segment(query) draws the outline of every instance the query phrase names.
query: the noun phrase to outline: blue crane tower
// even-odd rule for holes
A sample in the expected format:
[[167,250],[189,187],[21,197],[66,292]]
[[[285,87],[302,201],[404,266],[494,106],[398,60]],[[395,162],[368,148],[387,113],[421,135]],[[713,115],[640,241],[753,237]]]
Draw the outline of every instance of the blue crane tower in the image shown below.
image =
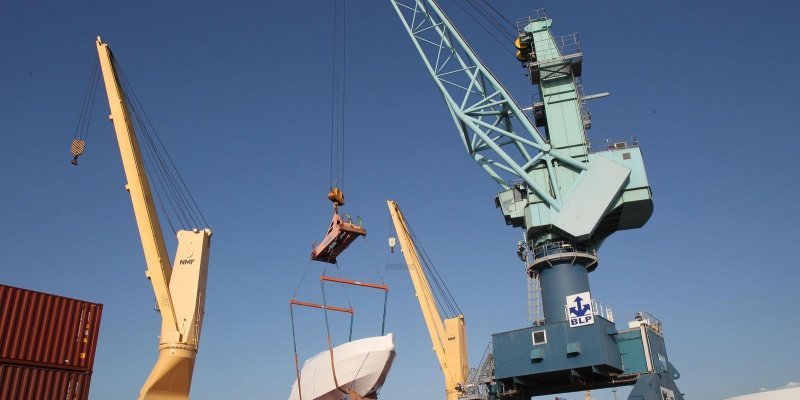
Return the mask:
[[667,357],[661,322],[641,311],[624,330],[617,330],[611,310],[592,297],[588,275],[598,267],[598,248],[615,231],[642,227],[652,215],[653,203],[640,149],[635,141],[611,142],[599,149],[592,147],[586,134],[592,124],[581,85],[582,55],[577,35],[557,37],[551,31],[552,20],[541,10],[534,11],[518,25],[517,57],[525,67],[537,93],[530,118],[475,53],[435,0],[390,0],[442,95],[468,154],[503,190],[496,196],[496,206],[501,210],[507,224],[524,230],[524,239],[517,248],[535,292],[532,325],[521,329],[492,335],[493,352],[463,387],[483,386],[486,390],[467,398],[528,399],[533,396],[633,385],[629,399],[654,400],[683,400],[674,380],[680,376]]

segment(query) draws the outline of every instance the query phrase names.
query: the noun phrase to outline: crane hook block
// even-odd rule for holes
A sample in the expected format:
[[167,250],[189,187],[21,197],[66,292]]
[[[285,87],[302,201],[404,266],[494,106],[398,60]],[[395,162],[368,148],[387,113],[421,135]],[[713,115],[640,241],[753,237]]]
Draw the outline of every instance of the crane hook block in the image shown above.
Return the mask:
[[71,164],[77,166],[78,164],[77,160],[79,156],[83,154],[85,150],[85,146],[86,144],[84,140],[76,139],[71,142],[70,149],[74,159],[71,160]]
[[342,219],[339,214],[335,212],[329,228],[326,235],[320,244],[313,249],[311,255],[311,260],[332,263],[336,263],[336,257],[340,254],[354,241],[360,236],[366,236],[366,231],[361,224],[354,224],[351,220],[347,221]]
[[332,187],[328,195],[328,199],[334,203],[334,208],[338,208],[338,206],[346,204],[345,203],[344,198],[342,190],[338,187]]

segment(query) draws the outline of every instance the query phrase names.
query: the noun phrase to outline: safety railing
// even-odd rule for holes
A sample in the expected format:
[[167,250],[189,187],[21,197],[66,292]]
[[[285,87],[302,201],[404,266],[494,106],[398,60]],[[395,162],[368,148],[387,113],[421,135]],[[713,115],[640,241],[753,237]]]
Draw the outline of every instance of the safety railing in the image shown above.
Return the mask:
[[553,38],[556,46],[559,50],[559,52],[563,57],[567,57],[571,55],[582,53],[581,44],[579,34],[576,32],[568,35],[558,36],[554,36]]
[[585,253],[596,256],[596,250],[586,246],[564,241],[559,241],[555,242],[551,242],[534,248],[533,253],[533,261],[551,256],[568,253]]
[[534,21],[542,20],[547,18],[547,14],[544,8],[539,9],[531,10],[528,16],[517,19],[516,24],[518,32],[523,32],[525,27],[529,24]]
[[[533,65],[560,59],[573,59],[582,56],[582,49],[579,34],[576,32],[571,34],[560,36],[552,36],[552,45],[550,36],[544,38],[544,39],[533,42],[533,49],[545,50],[537,53],[538,57],[543,57],[530,64]],[[552,48],[554,44],[555,49]]]
[[477,368],[470,368],[467,378],[467,381],[462,384],[462,388],[463,394],[458,398],[461,400],[483,400],[489,398],[489,391],[486,384],[490,382],[494,379],[494,360],[491,343],[489,343],[486,348],[480,361]]
[[578,100],[580,111],[581,118],[584,129],[584,134],[586,134],[586,131],[591,128],[591,114],[588,108],[583,86],[582,80],[579,76],[574,78],[576,92],[576,96]]
[[592,309],[594,314],[607,320],[613,323],[614,321],[613,312],[611,308],[602,303],[595,299],[592,299]]
[[613,137],[601,139],[590,140],[590,151],[594,152],[612,150],[623,150],[629,148],[639,147],[639,143],[637,137],[633,135],[625,137]]
[[635,321],[648,325],[655,333],[659,335],[663,335],[663,329],[662,322],[658,319],[652,315],[647,312],[643,311],[638,311],[635,316]]

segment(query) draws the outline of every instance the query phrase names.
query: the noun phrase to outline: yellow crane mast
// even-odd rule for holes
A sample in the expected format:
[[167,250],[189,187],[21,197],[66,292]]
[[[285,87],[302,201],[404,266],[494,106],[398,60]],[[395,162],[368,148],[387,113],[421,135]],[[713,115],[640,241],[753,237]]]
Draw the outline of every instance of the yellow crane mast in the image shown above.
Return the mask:
[[205,229],[181,230],[177,232],[178,245],[174,263],[170,263],[138,141],[134,129],[129,109],[109,46],[98,37],[96,45],[110,108],[110,117],[114,126],[127,182],[126,189],[130,194],[146,262],[146,276],[151,282],[162,319],[162,325],[159,343],[159,357],[148,378],[139,393],[139,400],[175,400],[188,399],[203,320],[211,230]]
[[468,368],[468,361],[466,343],[465,320],[462,314],[443,320],[428,279],[421,264],[419,255],[406,221],[397,204],[390,200],[388,205],[401,247],[423,316],[431,338],[434,350],[445,378],[446,400],[456,400],[464,394],[464,385],[467,378]]

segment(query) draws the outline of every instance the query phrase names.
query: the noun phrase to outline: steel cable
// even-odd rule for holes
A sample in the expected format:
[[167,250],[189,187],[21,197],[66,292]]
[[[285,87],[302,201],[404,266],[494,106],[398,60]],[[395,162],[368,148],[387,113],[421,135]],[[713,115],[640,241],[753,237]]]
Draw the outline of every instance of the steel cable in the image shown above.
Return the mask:
[[[119,81],[123,89],[125,100],[132,117],[132,121],[142,138],[142,152],[146,169],[149,175],[154,181],[151,187],[155,193],[157,200],[171,227],[175,232],[175,226],[172,221],[171,214],[176,217],[183,229],[199,228],[208,225],[206,219],[176,166],[171,156],[124,73],[123,69],[112,55],[112,61],[119,72],[120,77]],[[164,201],[165,197],[171,209],[170,213]]]

